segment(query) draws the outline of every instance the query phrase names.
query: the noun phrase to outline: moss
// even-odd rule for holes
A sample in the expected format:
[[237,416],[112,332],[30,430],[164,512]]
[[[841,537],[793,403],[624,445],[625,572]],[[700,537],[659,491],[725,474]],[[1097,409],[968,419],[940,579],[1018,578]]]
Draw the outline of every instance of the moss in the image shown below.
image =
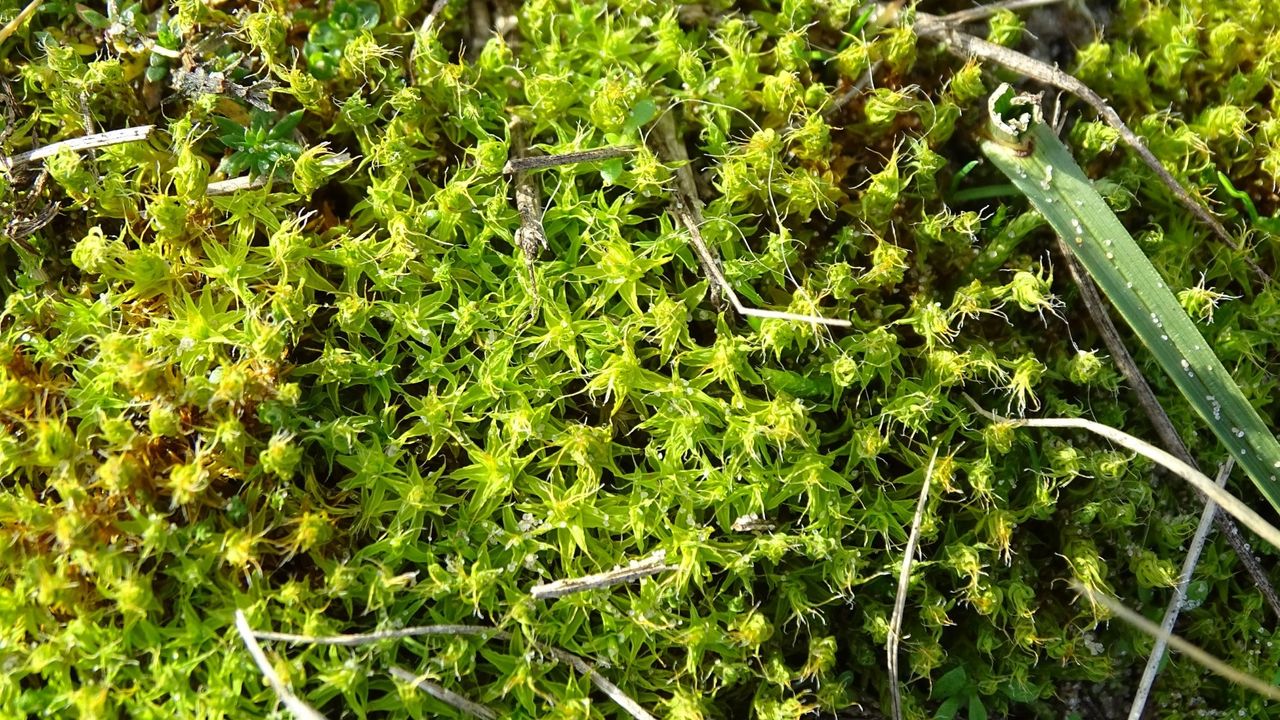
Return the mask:
[[[238,607],[260,628],[319,634],[434,623],[492,623],[515,640],[431,639],[358,648],[269,647],[277,669],[308,702],[332,715],[423,717],[457,711],[398,687],[384,672],[399,663],[512,716],[622,717],[582,679],[529,649],[535,639],[608,664],[601,672],[652,711],[673,718],[793,718],[888,705],[884,647],[911,512],[933,450],[943,457],[908,598],[902,657],[908,715],[1060,717],[1133,682],[1150,642],[1073,600],[1062,579],[1085,576],[1153,616],[1161,611],[1199,509],[1180,490],[1094,440],[993,427],[968,411],[960,392],[1047,413],[1080,414],[1150,436],[1088,322],[1042,222],[975,161],[985,93],[1003,74],[956,60],[902,28],[878,29],[850,2],[666,3],[528,1],[502,40],[477,31],[455,2],[418,38],[426,7],[364,2],[235,14],[185,1],[102,29],[62,4],[47,4],[8,41],[0,72],[19,81],[5,154],[98,129],[157,123],[150,141],[49,159],[38,205],[60,203],[53,222],[0,249],[0,540],[1,706],[19,714],[146,717],[264,715],[276,702],[230,628]],[[1210,196],[1258,263],[1274,272],[1276,196],[1278,15],[1251,2],[1122,0],[1105,31],[1079,49],[1073,68],[1117,108],[1196,194]],[[1253,284],[1242,255],[1212,243],[1109,131],[1069,105],[1067,138],[1134,230],[1261,413],[1276,417],[1279,291]],[[644,146],[624,161],[566,166],[537,173],[549,248],[526,273],[506,163],[515,117],[538,153],[644,143],[660,115],[674,118],[706,202],[703,234],[744,303],[852,320],[848,330],[742,317],[718,305],[683,230],[669,215],[674,168]],[[1270,678],[1280,659],[1272,621],[1223,540],[1214,540],[1201,563],[1183,634],[1246,670]],[[1169,717],[1268,716],[1263,703],[1175,658],[1156,692]],[[234,93],[179,94],[144,41],[175,37],[191,63],[243,88],[270,77],[269,113]],[[558,600],[532,600],[534,584],[604,570],[663,549],[674,572]],[[1221,455],[1147,357],[1137,354],[1177,427],[1206,466]],[[0,186],[0,208],[32,217],[30,167]],[[1034,44],[1035,20],[999,15],[990,36],[1018,48]],[[875,89],[829,116],[823,110],[876,62]],[[230,172],[269,177],[265,185],[222,196],[208,192]]]

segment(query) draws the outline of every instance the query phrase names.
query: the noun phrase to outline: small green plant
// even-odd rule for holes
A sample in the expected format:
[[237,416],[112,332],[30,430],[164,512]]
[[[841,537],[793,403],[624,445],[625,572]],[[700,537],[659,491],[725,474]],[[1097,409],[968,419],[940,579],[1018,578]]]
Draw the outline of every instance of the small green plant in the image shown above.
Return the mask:
[[966,712],[969,720],[986,720],[988,713],[983,703],[978,687],[969,677],[963,666],[958,666],[943,674],[934,684],[931,695],[933,699],[939,700],[940,704],[934,715],[934,720],[953,720],[962,710]]
[[328,18],[318,22],[311,28],[303,50],[311,74],[318,79],[328,80],[337,76],[344,49],[359,32],[370,30],[377,26],[380,19],[380,10],[378,4],[369,0],[336,0]]
[[269,176],[275,170],[292,163],[302,152],[301,146],[293,140],[293,133],[303,118],[305,110],[295,110],[277,121],[273,114],[254,109],[247,126],[224,117],[214,117],[215,121],[222,133],[218,139],[233,152],[222,160],[218,170],[228,176],[236,176],[247,170],[253,177]]

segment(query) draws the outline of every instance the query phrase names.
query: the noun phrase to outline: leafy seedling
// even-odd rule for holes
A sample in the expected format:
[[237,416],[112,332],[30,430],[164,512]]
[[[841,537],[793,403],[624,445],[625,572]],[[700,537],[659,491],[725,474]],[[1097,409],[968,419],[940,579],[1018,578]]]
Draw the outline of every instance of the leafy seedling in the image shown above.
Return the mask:
[[364,0],[351,1],[337,0],[328,18],[315,24],[311,29],[303,49],[311,74],[319,80],[328,80],[336,77],[344,49],[359,32],[376,27],[380,19],[380,10],[377,3]]
[[967,674],[963,666],[957,666],[943,675],[933,686],[932,698],[943,700],[934,716],[935,720],[952,720],[963,708],[967,713],[968,720],[986,720],[988,713],[982,702],[977,685]]
[[295,110],[276,122],[272,114],[255,110],[252,114],[250,123],[246,126],[224,117],[216,117],[215,121],[223,134],[218,138],[225,146],[233,150],[232,154],[224,158],[219,166],[219,170],[228,176],[235,176],[247,170],[254,176],[268,176],[278,166],[291,162],[301,154],[302,148],[292,140],[292,134],[302,120],[304,110]]

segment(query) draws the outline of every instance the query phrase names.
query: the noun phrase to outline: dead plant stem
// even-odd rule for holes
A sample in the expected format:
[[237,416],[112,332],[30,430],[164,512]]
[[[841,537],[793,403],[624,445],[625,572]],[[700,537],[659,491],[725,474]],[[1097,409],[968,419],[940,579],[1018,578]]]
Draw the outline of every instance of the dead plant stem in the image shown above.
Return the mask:
[[886,649],[890,686],[892,713],[893,720],[903,720],[898,653],[901,637],[901,629],[905,612],[905,602],[909,584],[910,571],[914,558],[915,549],[919,539],[932,476],[938,453],[936,447],[925,472],[899,574],[896,597],[887,640]]
[[[1129,720],[1142,720],[1147,701],[1166,651],[1167,637],[1171,634],[1186,599],[1188,589],[1196,566],[1212,527],[1214,518],[1219,515],[1216,504],[1209,500],[1204,507],[1198,528],[1190,544],[1180,575],[1179,582],[1167,607],[1161,625],[1161,635],[1157,636],[1130,709]],[[1220,487],[1224,487],[1235,461],[1229,456],[1220,469],[1215,482]]]

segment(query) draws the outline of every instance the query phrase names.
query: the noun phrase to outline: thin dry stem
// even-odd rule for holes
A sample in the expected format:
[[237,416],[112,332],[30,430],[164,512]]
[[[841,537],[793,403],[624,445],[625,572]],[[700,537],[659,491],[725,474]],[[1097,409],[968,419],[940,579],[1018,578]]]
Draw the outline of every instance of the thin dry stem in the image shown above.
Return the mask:
[[1046,418],[1036,419],[1003,417],[983,408],[966,395],[970,403],[978,413],[993,421],[1009,423],[1016,426],[1081,429],[1089,431],[1150,459],[1191,484],[1271,545],[1280,549],[1280,531],[1241,501],[1217,486],[1211,480],[1196,469],[1165,451],[1144,441],[1115,428],[1093,421],[1077,418]]
[[1218,659],[1181,637],[1164,630],[1138,613],[1126,607],[1115,599],[1093,590],[1074,580],[1071,585],[1075,591],[1087,597],[1092,603],[1103,606],[1115,616],[1157,639],[1165,639],[1170,647],[1183,653],[1195,662],[1214,673],[1230,681],[1254,691],[1272,700],[1280,700],[1280,688],[1238,670]]
[[[1081,81],[1057,68],[1018,52],[961,32],[944,18],[917,12],[913,28],[918,35],[942,42],[953,54],[963,58],[976,57],[996,63],[1033,80],[1055,87],[1073,95],[1092,107],[1107,124],[1118,132],[1121,138],[1160,179],[1181,204],[1191,212],[1234,250],[1243,251],[1242,247],[1207,209],[1193,198],[1162,164],[1103,98]],[[1253,271],[1264,283],[1271,281],[1270,276],[1251,259],[1245,258]]]
[[875,74],[883,61],[877,59],[869,66],[849,90],[835,98],[828,107],[822,111],[824,117],[829,117],[835,114],[855,98],[863,94],[872,83]]
[[540,644],[534,644],[542,651],[559,661],[570,665],[581,674],[585,676],[599,689],[637,720],[656,720],[656,718],[645,710],[635,701],[625,694],[620,688],[604,677],[589,663],[580,657],[557,648]]
[[900,571],[895,602],[886,647],[890,685],[892,714],[893,720],[903,720],[898,656],[901,628],[905,612],[905,602],[909,583],[910,571],[919,538],[932,477],[938,453],[936,447],[927,468],[913,518],[912,524]]
[[427,35],[432,29],[436,20],[448,4],[449,0],[436,0],[428,13],[419,29],[418,33],[421,37]]
[[496,720],[500,717],[497,712],[429,680],[424,676],[416,676],[412,673],[402,668],[394,666],[389,669],[389,674],[393,677],[414,686],[440,701],[466,714],[486,720]]
[[2,28],[0,28],[0,43],[2,43],[16,31],[42,4],[44,0],[31,0],[13,19]]
[[[1155,429],[1164,448],[1193,468],[1196,464],[1165,411],[1126,347],[1097,288],[1060,236],[1058,242],[1061,253],[1066,259],[1067,266],[1081,294],[1082,299],[1107,348],[1122,374],[1136,395],[1140,405]],[[1214,513],[1215,521],[1266,601],[1276,619],[1280,619],[1280,598],[1261,564],[1249,548],[1238,527],[1228,514]]]
[[255,631],[254,636],[261,640],[285,642],[295,644],[328,645],[353,647],[387,640],[426,636],[462,636],[510,639],[509,633],[488,626],[456,625],[430,625],[428,626],[415,626],[369,633],[320,636],[262,631]]
[[[346,646],[357,646],[392,639],[437,635],[442,636],[464,636],[500,640],[509,640],[513,637],[510,633],[489,626],[453,625],[432,625],[411,627],[371,633],[328,636],[316,636],[267,632],[255,632],[254,636],[262,640],[272,640],[293,643]],[[637,720],[657,720],[614,684],[598,673],[592,665],[585,660],[568,652],[527,639],[530,644],[546,655],[571,666]]]
[[245,645],[267,682],[279,699],[293,715],[301,720],[326,720],[324,716],[294,695],[288,688],[273,667],[255,638],[261,635],[251,629],[242,610],[237,609],[235,615],[235,626]]
[[414,60],[419,56],[423,43],[432,31],[438,18],[449,4],[449,0],[436,0],[431,7],[418,30],[414,35],[413,43],[407,56],[408,60],[406,67],[408,77],[411,83],[415,82]]
[[503,168],[503,173],[508,174],[573,164],[591,162],[629,156],[636,150],[631,146],[609,146],[594,149],[550,155],[524,156],[523,151],[509,161]]
[[[539,252],[549,247],[542,220],[543,212],[539,182],[532,173],[524,170],[516,170],[513,177],[517,210],[520,217],[520,225],[516,230],[513,238],[523,257],[531,301],[529,323],[537,316],[541,302],[536,273],[536,260]],[[522,124],[518,116],[510,125],[513,158],[506,163],[509,168],[514,162],[523,158],[527,150]]]
[[663,114],[656,122],[657,138],[665,162],[674,166],[677,186],[671,209],[673,214],[689,233],[689,238],[704,272],[714,286],[730,303],[736,311],[745,316],[805,322],[837,327],[851,327],[850,321],[779,311],[758,309],[744,305],[721,271],[718,260],[703,239],[700,228],[703,221],[701,200],[697,197],[696,182],[688,163],[689,158],[683,143],[677,136],[673,119],[667,114]]
[[[1145,710],[1146,703],[1166,651],[1167,637],[1171,633],[1186,599],[1187,590],[1217,513],[1217,506],[1211,501],[1207,501],[1199,525],[1190,545],[1182,567],[1178,584],[1167,608],[1161,624],[1161,635],[1157,636],[1133,701],[1128,720],[1141,720]],[[1220,487],[1224,487],[1235,461],[1229,456],[1220,469],[1215,483]]]
[[50,157],[62,150],[82,151],[142,140],[146,139],[155,127],[154,125],[143,125],[88,135],[54,143],[7,157],[0,157],[0,168],[9,170],[19,166]]
[[665,563],[666,555],[665,551],[658,551],[645,558],[631,562],[626,566],[616,568],[612,570],[577,578],[563,579],[536,586],[529,592],[534,599],[551,599],[594,589],[598,589],[635,581],[657,574],[678,569],[678,566]]
[[261,188],[267,185],[268,177],[263,175],[255,176],[241,176],[209,183],[206,187],[205,196],[215,196],[231,194],[237,192]]

